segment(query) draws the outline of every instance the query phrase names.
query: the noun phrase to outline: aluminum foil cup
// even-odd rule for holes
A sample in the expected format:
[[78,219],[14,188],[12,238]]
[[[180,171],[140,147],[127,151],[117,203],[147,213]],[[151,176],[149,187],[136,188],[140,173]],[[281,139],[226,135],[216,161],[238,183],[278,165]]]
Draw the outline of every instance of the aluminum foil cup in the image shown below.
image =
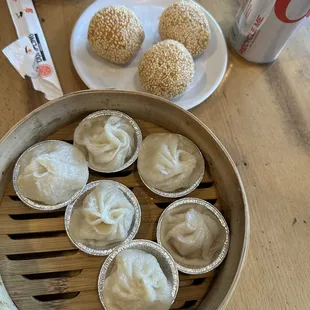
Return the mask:
[[176,263],[178,270],[184,273],[189,274],[203,274],[209,272],[217,267],[222,263],[226,256],[228,252],[229,247],[230,235],[229,228],[225,219],[219,210],[211,204],[204,200],[196,198],[184,198],[174,202],[167,207],[161,215],[158,222],[156,236],[157,234],[157,241],[161,246],[165,247],[165,243],[162,239],[163,235],[163,224],[167,216],[171,210],[181,207],[188,204],[195,205],[200,208],[205,208],[214,215],[213,217],[218,223],[222,227],[224,236],[221,245],[221,250],[217,254],[215,258],[212,262],[203,266],[191,265],[189,260],[187,264],[179,262],[174,256],[173,253],[170,253],[174,259]]
[[142,240],[136,239],[129,243],[120,246],[115,249],[107,258],[102,266],[99,274],[98,283],[98,291],[101,302],[105,310],[112,310],[107,308],[104,301],[103,292],[104,287],[106,278],[109,276],[115,262],[116,256],[122,251],[126,249],[132,249],[141,250],[149,254],[152,254],[157,260],[168,281],[172,288],[171,305],[173,304],[177,295],[179,286],[179,276],[177,268],[175,263],[173,259],[169,253],[162,247],[156,243],[152,241],[148,240]]
[[[146,187],[154,193],[160,196],[170,198],[179,198],[187,195],[193,191],[198,187],[202,180],[204,176],[205,170],[205,163],[204,158],[199,148],[189,139],[185,137],[187,139],[191,142],[197,150],[197,157],[196,155],[197,161],[197,172],[195,172],[197,176],[193,183],[190,187],[172,192],[168,192],[162,191],[153,187],[145,181],[141,175],[141,174],[138,168],[138,173],[142,181]],[[177,134],[176,135],[184,137],[184,136]]]
[[23,161],[29,156],[31,152],[40,147],[45,147],[45,146],[57,143],[57,144],[72,145],[66,142],[58,140],[45,140],[34,145],[29,148],[20,156],[15,165],[13,172],[13,186],[17,195],[20,199],[23,202],[27,205],[33,208],[38,210],[49,211],[56,210],[65,207],[77,198],[80,194],[83,188],[79,190],[68,200],[64,202],[54,205],[47,205],[30,199],[24,196],[20,190],[18,186],[18,178]]
[[[67,206],[65,216],[65,228],[68,236],[71,241],[77,248],[86,253],[91,255],[102,256],[106,256],[110,254],[116,247],[124,244],[128,244],[132,240],[133,240],[139,229],[141,220],[141,210],[140,205],[136,197],[131,190],[119,182],[107,180],[100,180],[87,184],[76,200]],[[83,242],[76,241],[70,232],[70,226],[72,215],[76,209],[82,207],[83,202],[85,198],[98,184],[103,182],[111,184],[122,191],[129,202],[133,205],[134,209],[134,215],[132,224],[129,230],[128,235],[126,239],[120,242],[109,244],[103,247],[92,247],[88,245]]]
[[[135,132],[135,151],[131,158],[122,166],[117,169],[108,171],[100,169],[90,164],[88,160],[88,165],[90,169],[97,172],[104,173],[113,173],[121,171],[125,169],[131,165],[137,160],[139,152],[141,147],[142,141],[142,133],[138,125],[131,117],[124,113],[119,111],[113,110],[100,110],[89,115],[80,122],[79,127],[84,122],[91,119],[96,119],[105,121],[109,116],[117,116],[124,119],[134,128]],[[74,140],[74,143],[84,154],[87,160],[88,158],[88,150],[84,147],[79,146]]]

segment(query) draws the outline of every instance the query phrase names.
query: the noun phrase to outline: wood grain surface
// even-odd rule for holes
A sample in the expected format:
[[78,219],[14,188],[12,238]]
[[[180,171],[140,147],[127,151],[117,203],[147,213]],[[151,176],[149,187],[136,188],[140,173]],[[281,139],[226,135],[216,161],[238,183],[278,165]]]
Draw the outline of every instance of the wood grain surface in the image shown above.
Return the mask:
[[[310,107],[309,103],[310,93],[310,28],[309,20],[274,64],[260,66],[246,62],[230,51],[228,70],[224,81],[212,96],[191,111],[209,126],[224,144],[236,162],[244,183],[249,202],[251,214],[251,242],[248,260],[236,292],[227,308],[229,310],[309,309],[310,301],[309,289],[310,285],[310,238]],[[93,0],[35,0],[35,4],[65,94],[66,93],[86,88],[75,72],[70,58],[69,47],[70,35],[74,24],[81,13]],[[43,95],[34,91],[29,80],[23,80],[5,58],[2,53],[0,59],[0,110],[1,114],[0,137],[32,109],[46,102]],[[220,23],[226,35],[236,12],[238,0],[201,0],[200,2],[209,10]],[[0,15],[2,26],[0,30],[0,45],[2,49],[17,38],[5,1],[0,1]]]

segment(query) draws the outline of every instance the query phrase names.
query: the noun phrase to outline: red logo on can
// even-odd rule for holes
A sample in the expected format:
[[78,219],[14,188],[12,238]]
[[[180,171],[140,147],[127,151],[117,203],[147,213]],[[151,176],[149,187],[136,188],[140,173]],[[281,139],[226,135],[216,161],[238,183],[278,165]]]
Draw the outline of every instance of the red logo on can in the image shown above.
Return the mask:
[[25,8],[25,12],[28,13],[34,13],[32,8]]
[[53,71],[52,67],[50,65],[46,64],[41,64],[43,65],[39,65],[39,72],[41,76],[41,77],[45,78],[43,77],[48,77],[52,75]]
[[310,10],[303,16],[298,19],[294,20],[292,20],[288,18],[286,13],[291,0],[277,0],[275,4],[275,13],[279,20],[280,20],[285,23],[295,23],[299,21],[305,17],[310,17]]

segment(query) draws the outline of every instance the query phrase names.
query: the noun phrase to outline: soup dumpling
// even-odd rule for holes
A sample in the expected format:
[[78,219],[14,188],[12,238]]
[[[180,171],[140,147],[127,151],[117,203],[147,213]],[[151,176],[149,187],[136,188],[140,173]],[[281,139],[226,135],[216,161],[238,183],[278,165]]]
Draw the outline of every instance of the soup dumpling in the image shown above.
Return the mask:
[[161,238],[164,246],[178,263],[196,265],[204,265],[212,262],[216,253],[221,249],[224,241],[225,233],[223,228],[210,212],[196,209],[194,205],[184,205],[183,207],[175,208],[168,213],[163,223],[163,229]]
[[185,137],[181,135],[169,133],[161,133],[157,134],[152,134],[146,137],[143,141],[138,160],[138,166],[139,174],[146,184],[158,190],[166,192],[174,192],[178,190],[187,188],[197,181],[198,177],[201,173],[200,171],[204,169],[200,154],[198,149],[194,143]]
[[87,182],[89,173],[87,163],[84,156],[80,150],[68,143],[60,141],[47,141],[30,151],[25,153],[21,158],[20,163],[20,168],[17,182],[18,188],[23,195],[29,199],[48,205],[55,205],[69,200],[75,193],[83,188]]
[[115,263],[111,273],[107,278],[104,287],[103,294],[105,303],[108,309],[129,310],[127,309],[144,310],[169,310],[172,299],[172,288],[160,266],[156,258],[152,255],[140,250],[131,249],[127,249],[122,251],[116,256]]
[[134,213],[134,208],[122,191],[114,185],[103,182],[97,185],[84,199],[82,207],[78,208],[72,215],[70,227],[70,232],[75,240],[86,243],[92,246],[103,246],[117,242],[121,242],[127,238],[129,230],[133,221]]
[[101,116],[98,117],[87,119],[80,123],[76,129],[74,135],[74,142],[84,153],[92,168],[105,172],[114,171],[122,167],[133,155],[135,151],[135,130],[131,124],[126,120],[118,116]]

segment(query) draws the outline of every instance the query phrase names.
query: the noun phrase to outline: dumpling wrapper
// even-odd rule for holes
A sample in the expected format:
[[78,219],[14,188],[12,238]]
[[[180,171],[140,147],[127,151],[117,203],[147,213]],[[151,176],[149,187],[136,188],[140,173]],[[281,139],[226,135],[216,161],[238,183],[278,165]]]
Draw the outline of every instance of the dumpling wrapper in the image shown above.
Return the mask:
[[113,171],[122,167],[133,155],[135,151],[135,130],[131,124],[126,120],[117,116],[103,116],[83,121],[76,129],[74,135],[74,144],[79,147],[85,155],[87,159],[92,167],[101,171]]
[[167,216],[166,220],[162,222],[163,227],[161,240],[164,246],[178,263],[189,265],[203,266],[212,262],[216,253],[221,249],[223,244],[224,230],[220,223],[209,214],[205,212],[203,213],[190,206],[184,207],[182,211],[178,212],[175,208],[171,213],[166,215]]
[[89,175],[87,162],[81,151],[75,147],[67,143],[49,142],[47,144],[43,144],[29,153],[26,153],[21,160],[21,164],[17,182],[20,192],[29,199],[48,205],[55,205],[69,200],[77,191],[82,189],[86,185]]
[[108,310],[126,310],[130,309],[135,310],[169,310],[172,299],[172,288],[155,257],[141,250],[129,249],[121,251],[116,257],[116,260],[111,273],[105,281],[103,293],[105,303]]
[[143,141],[138,160],[138,167],[139,173],[145,182],[150,186],[158,190],[166,192],[174,192],[181,189],[185,189],[191,186],[197,179],[196,166],[198,161],[197,158],[199,155],[197,148],[190,140],[183,136],[169,133],[162,133],[158,134],[152,134],[146,137]]
[[117,242],[120,242],[126,239],[134,217],[134,207],[128,200],[123,192],[114,185],[105,182],[101,183],[85,197],[82,207],[78,208],[72,215],[71,219],[70,230],[74,240],[94,246],[103,246]]

